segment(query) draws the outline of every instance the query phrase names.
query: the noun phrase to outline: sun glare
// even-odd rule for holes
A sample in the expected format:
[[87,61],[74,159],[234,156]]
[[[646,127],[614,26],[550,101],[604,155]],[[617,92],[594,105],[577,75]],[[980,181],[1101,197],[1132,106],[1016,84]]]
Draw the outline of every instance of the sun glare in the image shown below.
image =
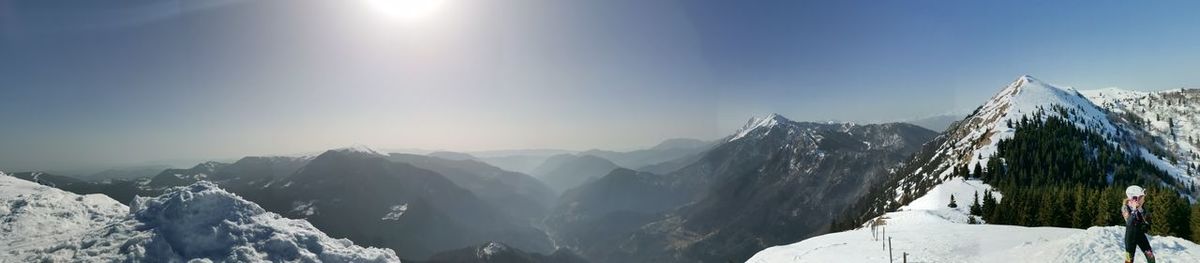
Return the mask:
[[370,8],[388,18],[400,20],[420,20],[425,19],[433,15],[444,4],[445,0],[364,0]]

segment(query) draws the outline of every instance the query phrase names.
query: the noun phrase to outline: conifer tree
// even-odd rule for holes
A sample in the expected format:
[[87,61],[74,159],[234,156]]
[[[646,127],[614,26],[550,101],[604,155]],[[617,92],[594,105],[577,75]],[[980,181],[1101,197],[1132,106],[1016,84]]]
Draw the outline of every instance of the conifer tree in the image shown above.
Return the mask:
[[1194,242],[1200,242],[1200,204],[1196,204],[1190,206],[1190,222],[1191,234],[1190,239]]
[[1177,208],[1174,197],[1176,195],[1168,189],[1150,188],[1147,194],[1147,200],[1144,205],[1150,216],[1150,233],[1157,235],[1181,236],[1179,223]]
[[973,201],[969,208],[969,211],[970,215],[977,216],[981,216],[982,214],[982,209],[980,203],[978,192],[977,190],[974,194],[974,196]]
[[997,205],[996,201],[993,194],[991,190],[986,190],[983,198],[983,202],[981,205],[981,209],[983,213],[985,219],[986,219],[990,222],[996,218],[994,211]]
[[1083,187],[1076,187],[1074,192],[1075,198],[1074,202],[1075,208],[1072,218],[1072,227],[1079,228],[1086,228],[1092,225],[1093,217],[1095,214],[1095,210],[1094,205],[1096,201],[1093,198],[1091,194],[1092,191],[1084,189]]
[[[1097,206],[1096,213],[1093,218],[1092,225],[1101,226],[1113,225],[1111,223],[1113,220],[1114,212],[1120,210],[1113,210],[1120,207],[1118,201],[1114,200],[1107,200],[1102,198],[1102,200],[1097,200]],[[1109,194],[1105,194],[1112,191],[1103,191],[1100,196],[1105,197],[1110,196]]]
[[957,204],[956,204],[954,195],[952,193],[950,197],[950,203],[949,201],[948,207],[953,208],[957,208]]

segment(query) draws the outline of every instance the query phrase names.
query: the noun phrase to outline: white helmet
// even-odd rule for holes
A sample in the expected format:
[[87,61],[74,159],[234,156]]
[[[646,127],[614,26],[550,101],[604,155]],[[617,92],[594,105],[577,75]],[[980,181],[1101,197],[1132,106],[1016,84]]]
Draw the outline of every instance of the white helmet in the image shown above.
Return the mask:
[[1144,189],[1136,185],[1134,185],[1128,187],[1125,192],[1127,196],[1127,197],[1131,198],[1137,196],[1145,196]]

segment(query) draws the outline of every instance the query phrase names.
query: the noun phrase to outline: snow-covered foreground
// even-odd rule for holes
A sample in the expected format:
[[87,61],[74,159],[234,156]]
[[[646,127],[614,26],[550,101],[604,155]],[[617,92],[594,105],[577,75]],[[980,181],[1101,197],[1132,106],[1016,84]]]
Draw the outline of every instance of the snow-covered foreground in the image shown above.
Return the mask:
[[261,261],[324,262],[400,262],[393,250],[355,246],[350,240],[329,238],[306,221],[289,219],[267,212],[257,205],[205,182],[177,188],[159,197],[140,198],[129,208],[103,195],[78,195],[0,174],[0,262],[113,262],[117,261],[148,262],[180,262],[196,260],[203,262],[257,262]]
[[[886,214],[886,233],[891,239],[894,262],[900,262],[902,253],[908,253],[907,262],[1119,262],[1124,259],[1122,242],[1125,228],[1119,226],[1093,227],[1086,230],[1068,228],[962,224],[948,220],[934,211],[924,210],[910,210]],[[759,252],[746,262],[752,263],[803,262],[888,262],[888,254],[881,241],[874,241],[869,227],[824,235],[792,244],[773,247]],[[1200,245],[1179,238],[1154,236],[1149,239],[1159,262],[1200,262]],[[1138,252],[1138,262],[1147,262]]]
[[104,195],[77,195],[6,175],[0,171],[0,262],[19,262],[23,257],[12,254],[49,248],[71,239],[80,237],[92,230],[101,228],[118,218],[124,217],[129,211],[127,207]]

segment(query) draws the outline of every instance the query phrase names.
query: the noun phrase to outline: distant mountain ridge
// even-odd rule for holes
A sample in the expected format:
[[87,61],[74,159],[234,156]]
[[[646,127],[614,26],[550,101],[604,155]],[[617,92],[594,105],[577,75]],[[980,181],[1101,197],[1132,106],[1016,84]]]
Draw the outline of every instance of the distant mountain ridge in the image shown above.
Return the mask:
[[601,150],[591,150],[580,153],[580,155],[591,155],[607,159],[619,166],[634,169],[638,169],[694,155],[699,154],[711,148],[713,142],[704,141],[696,139],[690,139],[678,138],[676,139],[668,139],[650,148],[626,152],[621,152]]
[[[206,162],[187,169],[168,169],[151,178],[135,181],[84,182],[67,177],[37,174],[43,183],[60,182],[57,186],[67,190],[85,193],[103,193],[130,202],[134,195],[151,196],[160,194],[176,186],[184,186],[203,181],[210,181],[255,203],[270,211],[292,218],[308,219],[316,227],[334,236],[347,237],[362,244],[392,248],[405,258],[423,259],[439,252],[492,240],[502,241],[526,251],[548,253],[554,251],[547,237],[533,226],[545,214],[555,194],[538,180],[527,175],[503,170],[475,160],[458,161],[418,155],[391,155],[363,146],[355,146],[330,150],[316,156],[288,157],[246,157],[231,163]],[[38,180],[29,173],[28,179]]]
[[[768,244],[779,244],[826,231],[832,216],[844,212],[837,206],[853,203],[884,179],[887,172],[936,133],[910,124],[855,125],[851,124],[795,122],[776,114],[752,119],[738,132],[722,140],[693,162],[675,171],[661,175],[619,169],[601,178],[565,193],[546,223],[558,244],[576,250],[589,259],[604,262],[719,262],[744,260]],[[804,195],[795,195],[788,189],[812,189]],[[828,205],[817,205],[812,198],[824,196]],[[810,216],[805,218],[794,217],[799,210]],[[784,229],[763,228],[767,226],[790,225]],[[620,200],[648,200],[641,202]],[[764,240],[754,236],[770,237]]]
[[456,184],[473,192],[481,199],[497,207],[507,207],[501,210],[511,217],[533,222],[541,219],[545,214],[557,196],[553,190],[541,181],[531,176],[501,169],[473,159],[461,160],[454,160],[422,155],[402,154],[392,154],[387,158],[391,161],[410,164],[423,169],[434,171],[450,180]]
[[436,252],[491,240],[498,240],[536,252],[548,252],[552,249],[549,242],[540,231],[502,212],[503,208],[494,206],[478,198],[476,194],[456,184],[443,175],[405,163],[392,161],[385,156],[372,151],[330,150],[316,157],[293,175],[284,180],[273,182],[266,190],[269,194],[259,202],[269,209],[291,217],[305,218],[319,228],[333,235],[344,236],[375,246],[393,248],[403,257],[426,258]]
[[958,114],[941,114],[943,115],[938,115],[912,119],[903,121],[904,122],[909,123],[932,130],[940,132],[945,130],[951,126],[955,122],[963,119],[966,115]]
[[604,158],[592,155],[559,154],[551,157],[547,159],[539,166],[530,173],[543,181],[556,192],[560,193],[569,190],[585,183],[596,179],[607,174],[613,170],[621,167],[610,161]]

